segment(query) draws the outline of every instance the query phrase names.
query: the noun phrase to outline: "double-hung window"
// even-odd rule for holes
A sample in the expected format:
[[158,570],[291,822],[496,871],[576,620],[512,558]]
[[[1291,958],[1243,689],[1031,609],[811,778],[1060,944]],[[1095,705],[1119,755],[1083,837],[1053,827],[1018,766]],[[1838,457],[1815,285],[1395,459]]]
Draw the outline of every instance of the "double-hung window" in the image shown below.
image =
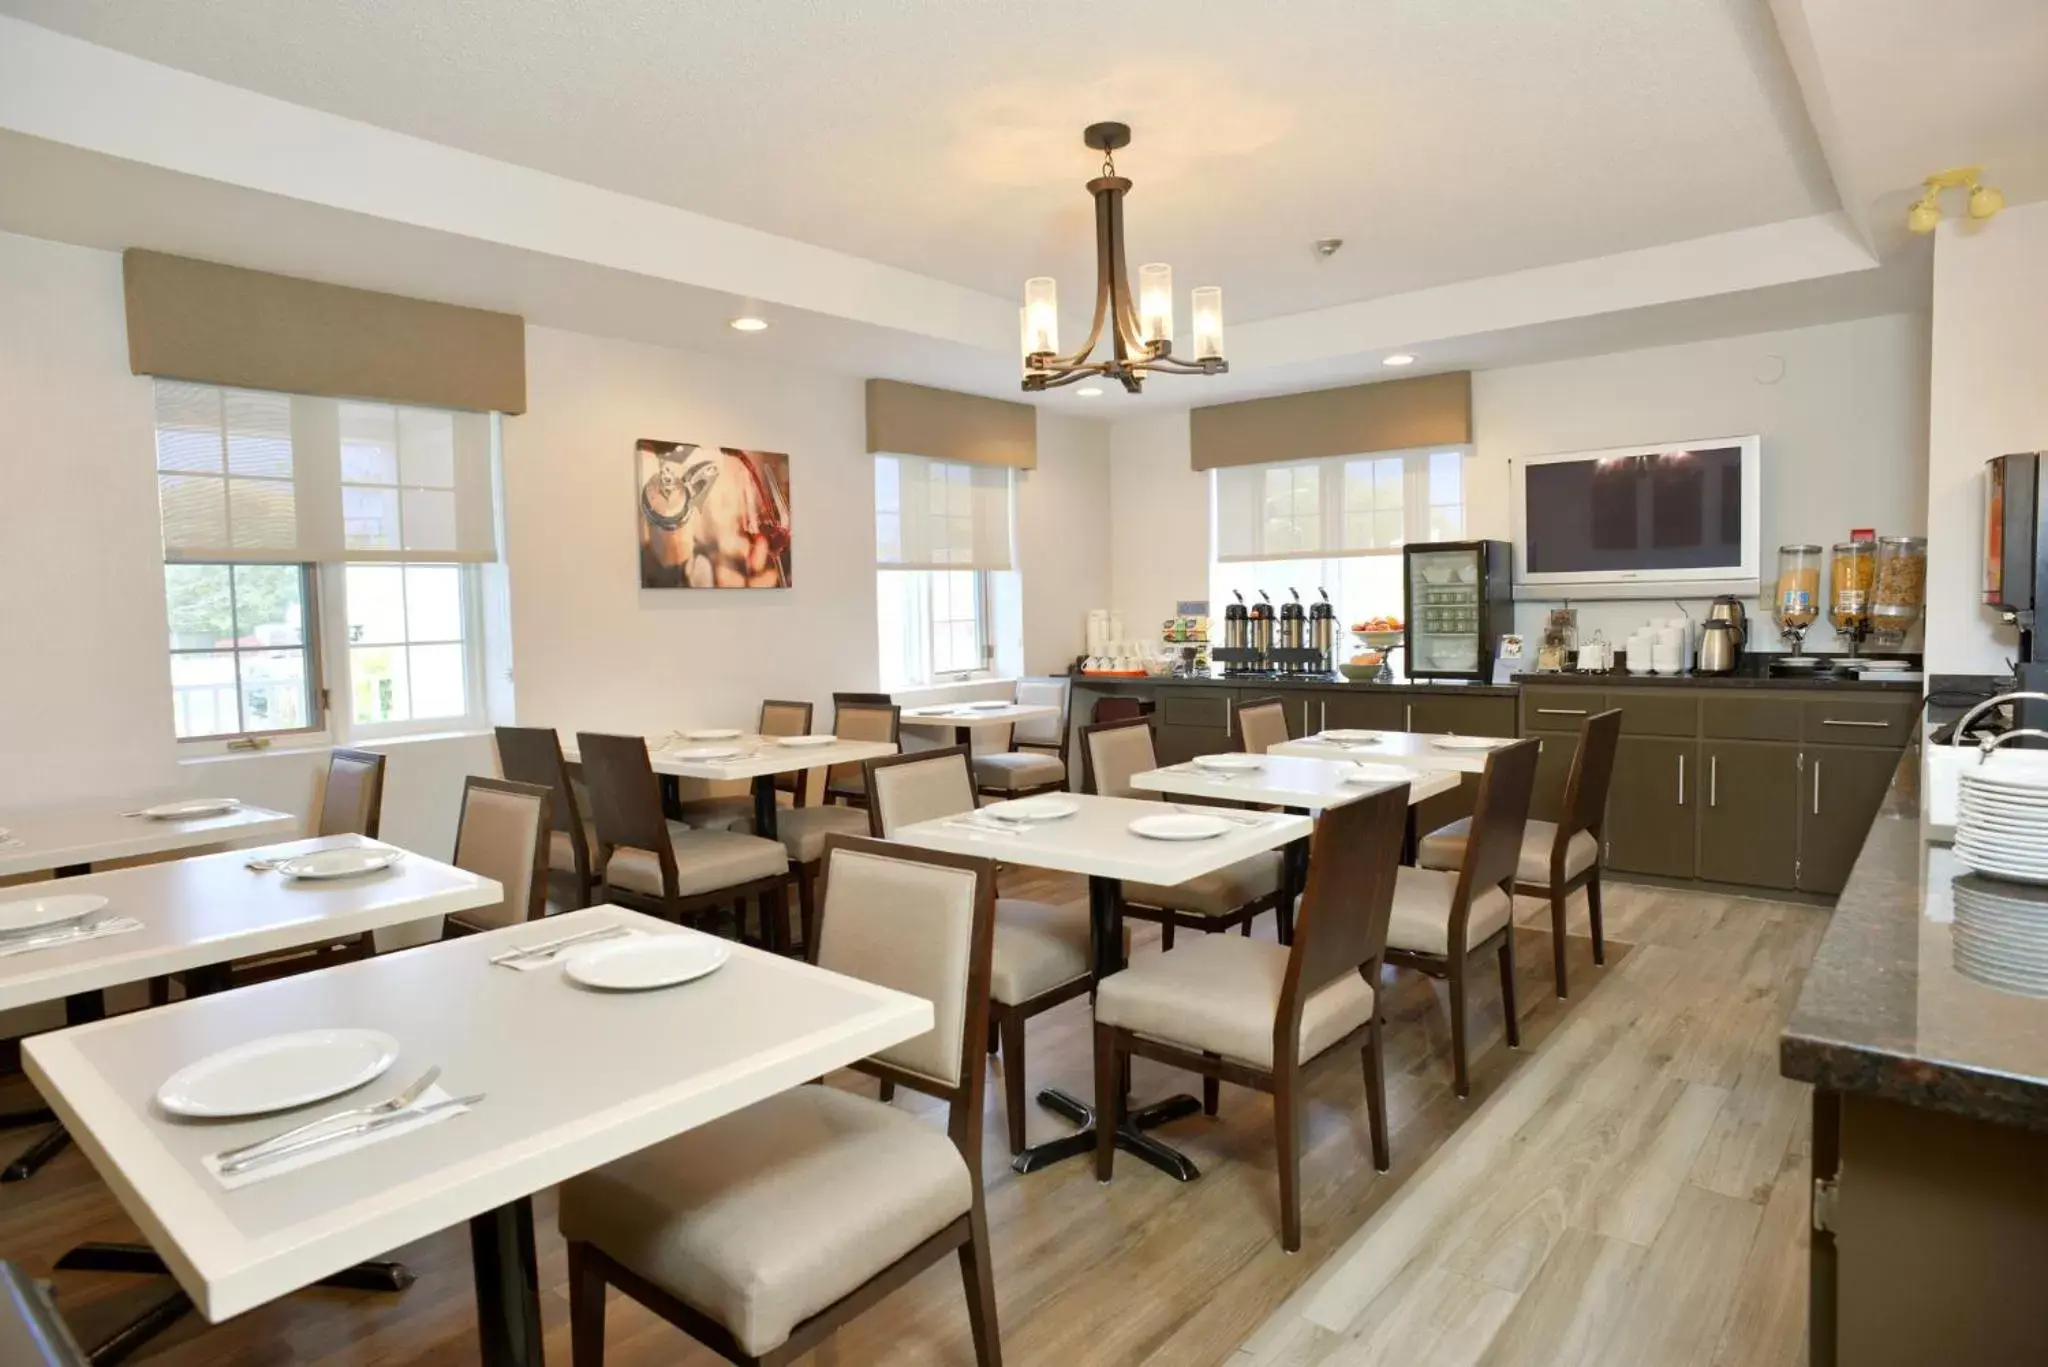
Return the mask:
[[1014,473],[1006,467],[944,462],[885,453],[875,455],[876,535],[880,675],[885,688],[898,688],[966,678],[990,670],[995,657],[993,575],[1014,569]]

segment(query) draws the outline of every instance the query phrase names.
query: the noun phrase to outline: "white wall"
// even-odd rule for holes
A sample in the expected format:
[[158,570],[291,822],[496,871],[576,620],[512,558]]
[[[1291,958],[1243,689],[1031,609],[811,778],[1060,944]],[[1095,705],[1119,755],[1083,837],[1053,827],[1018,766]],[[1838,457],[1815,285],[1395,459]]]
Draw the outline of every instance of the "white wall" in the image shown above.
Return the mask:
[[1983,461],[2007,453],[2048,450],[2048,202],[2009,209],[1987,224],[1950,219],[1939,228],[1935,244],[1928,480],[1929,562],[1928,668],[1944,672],[2003,673],[2017,646],[2016,632],[1977,604],[1983,544]]
[[1207,476],[1191,470],[1189,413],[1177,412],[1131,418],[1114,424],[1111,433],[1111,603],[1123,616],[1127,637],[1152,638],[1180,600],[1208,598],[1209,501]]
[[1111,574],[1110,424],[1060,415],[1041,409],[1037,419],[1038,468],[1020,473],[1017,486],[1018,549],[1023,608],[1023,667],[1030,674],[1062,673],[1085,648],[1086,615],[1091,608],[1107,606]]

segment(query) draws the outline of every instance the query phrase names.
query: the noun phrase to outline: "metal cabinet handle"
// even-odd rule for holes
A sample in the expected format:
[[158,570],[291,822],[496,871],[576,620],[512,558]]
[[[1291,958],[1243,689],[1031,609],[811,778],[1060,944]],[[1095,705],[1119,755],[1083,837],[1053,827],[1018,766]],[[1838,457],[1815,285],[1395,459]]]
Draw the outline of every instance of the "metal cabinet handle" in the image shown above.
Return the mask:
[[1413,728],[1412,717],[1412,703],[1404,703],[1404,730],[1412,732]]
[[1718,754],[1709,756],[1710,767],[1709,780],[1709,807],[1717,807],[1717,786]]
[[1319,730],[1323,729],[1327,729],[1327,700],[1319,702],[1318,709],[1318,722]]
[[1821,783],[1822,761],[1817,757],[1814,764],[1813,777],[1813,783],[1812,810],[1814,815],[1819,815],[1821,810]]
[[1304,698],[1303,703],[1303,729],[1305,734],[1311,730],[1310,719],[1310,704],[1308,700]]
[[1235,706],[1226,699],[1226,740],[1234,736],[1234,720]]
[[1582,717],[1588,715],[1588,709],[1582,709],[1539,707],[1535,711],[1539,715],[1577,716]]
[[1892,723],[1879,720],[1857,720],[1826,718],[1821,722],[1823,726],[1888,729]]
[[1678,756],[1677,774],[1678,778],[1677,795],[1677,804],[1682,808],[1685,804],[1685,755],[1681,752]]

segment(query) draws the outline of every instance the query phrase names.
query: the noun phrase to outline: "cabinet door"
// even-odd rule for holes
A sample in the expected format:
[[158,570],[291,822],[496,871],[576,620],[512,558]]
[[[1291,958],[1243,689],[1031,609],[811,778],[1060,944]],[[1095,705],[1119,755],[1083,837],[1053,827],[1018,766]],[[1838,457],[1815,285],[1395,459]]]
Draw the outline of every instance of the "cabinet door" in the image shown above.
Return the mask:
[[1804,773],[1799,802],[1799,888],[1804,891],[1832,895],[1840,892],[1868,834],[1901,757],[1898,749],[1832,746],[1808,747],[1804,750]]
[[1309,694],[1317,699],[1316,718],[1319,728],[1387,730],[1398,731],[1406,729],[1407,701],[1397,689],[1350,690],[1331,688]]
[[1421,695],[1413,698],[1407,729],[1420,733],[1508,737],[1516,736],[1515,699],[1500,697],[1461,697],[1439,693]]
[[1696,741],[1625,736],[1618,742],[1605,830],[1607,862],[1614,870],[1683,878],[1695,873],[1697,796],[1699,774],[1698,747]]
[[1697,876],[1714,881],[1789,890],[1797,885],[1799,834],[1800,754],[1796,745],[1738,741],[1710,741],[1702,746],[1705,791],[1700,813]]

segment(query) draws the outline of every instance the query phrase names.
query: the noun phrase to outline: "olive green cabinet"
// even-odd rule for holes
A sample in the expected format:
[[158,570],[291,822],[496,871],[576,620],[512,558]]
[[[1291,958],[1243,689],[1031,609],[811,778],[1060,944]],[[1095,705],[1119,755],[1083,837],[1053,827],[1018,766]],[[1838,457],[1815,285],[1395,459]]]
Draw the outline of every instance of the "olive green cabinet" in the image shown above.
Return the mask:
[[1691,739],[1625,736],[1617,744],[1605,831],[1607,865],[1616,871],[1687,879],[1695,875],[1697,850],[1698,741]]
[[1716,881],[1789,891],[1799,886],[1801,828],[1799,806],[1801,756],[1797,746],[1768,742],[1717,739],[1702,742],[1702,757],[1705,768],[1705,797],[1699,813],[1698,875]]
[[1378,690],[1353,692],[1331,689],[1304,695],[1312,699],[1314,729],[1333,728],[1337,729],[1406,730],[1409,700],[1391,690]]
[[1799,886],[1802,891],[1832,895],[1840,892],[1868,834],[1899,761],[1899,750],[1881,747],[1809,746],[1802,752],[1806,770],[1798,792],[1799,848]]
[[1156,755],[1161,765],[1182,763],[1198,755],[1212,754],[1240,748],[1234,734],[1231,691],[1222,688],[1168,687],[1159,688],[1154,730]]

